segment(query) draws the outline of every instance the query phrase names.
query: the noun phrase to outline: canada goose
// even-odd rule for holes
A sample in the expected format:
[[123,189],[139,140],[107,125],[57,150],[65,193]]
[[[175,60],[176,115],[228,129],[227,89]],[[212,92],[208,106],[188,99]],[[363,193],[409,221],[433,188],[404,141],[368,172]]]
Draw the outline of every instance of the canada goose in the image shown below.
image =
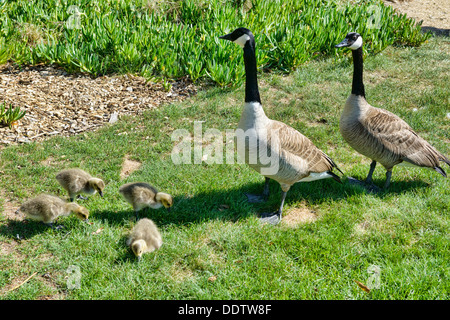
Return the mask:
[[159,232],[157,227],[153,221],[147,218],[144,218],[139,220],[133,228],[126,242],[127,246],[130,246],[133,252],[140,262],[143,253],[152,252],[160,248],[162,244],[162,238]]
[[370,105],[366,102],[363,81],[363,52],[362,48],[363,42],[361,35],[351,31],[340,44],[336,44],[336,48],[349,47],[352,51],[354,70],[351,94],[347,100],[340,121],[340,131],[345,141],[358,152],[372,159],[369,172],[365,182],[372,185],[372,177],[377,161],[386,168],[386,178],[384,189],[389,187],[393,167],[397,165],[402,166],[411,166],[431,168],[435,170],[446,178],[446,173],[439,165],[440,160],[450,165],[450,161],[426,141],[420,137],[406,122],[391,112]]
[[53,222],[60,216],[67,216],[72,213],[81,220],[88,221],[89,213],[86,208],[75,203],[67,202],[60,198],[52,195],[41,194],[36,197],[27,201],[20,206],[16,213],[22,212],[29,218],[36,221],[41,221],[45,224],[53,228]]
[[92,177],[90,174],[80,169],[74,168],[72,169],[67,169],[63,170],[56,175],[56,179],[64,189],[68,191],[70,202],[74,201],[75,196],[80,195],[81,193],[94,195],[97,191],[103,198],[103,191],[105,187],[105,183],[101,179]]
[[[340,178],[332,172],[333,168],[339,170],[332,159],[314,145],[309,139],[293,128],[279,121],[269,119],[265,114],[261,103],[257,80],[257,68],[255,52],[255,41],[252,32],[245,28],[238,28],[232,32],[219,38],[234,42],[243,48],[246,78],[245,85],[245,105],[239,123],[236,137],[238,141],[238,154],[253,169],[265,176],[265,184],[262,198],[267,199],[269,192],[269,180],[273,179],[279,183],[282,190],[281,203],[279,208],[276,212],[262,216],[262,221],[276,224],[281,221],[284,202],[287,192],[294,183],[304,181],[312,181],[331,177],[340,183]],[[246,140],[244,148],[239,148],[239,136],[242,132]],[[271,160],[269,167],[267,159],[263,159],[263,151]]]
[[157,209],[163,206],[170,212],[170,208],[171,208],[173,204],[173,200],[172,196],[166,193],[160,192],[155,188],[147,183],[141,182],[135,182],[133,183],[128,183],[123,185],[119,188],[119,192],[125,199],[128,202],[132,205],[136,215],[136,219],[138,219],[138,215],[137,212],[144,208],[149,207],[153,209]]

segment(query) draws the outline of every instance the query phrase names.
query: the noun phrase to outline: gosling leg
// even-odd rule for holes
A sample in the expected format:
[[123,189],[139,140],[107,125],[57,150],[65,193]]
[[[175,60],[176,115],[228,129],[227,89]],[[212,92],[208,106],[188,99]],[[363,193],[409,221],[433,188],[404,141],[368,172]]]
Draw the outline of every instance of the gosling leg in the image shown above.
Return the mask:
[[63,228],[64,227],[63,225],[59,225],[55,227],[54,223],[46,223],[44,222],[45,225],[52,228],[54,230],[59,230]]

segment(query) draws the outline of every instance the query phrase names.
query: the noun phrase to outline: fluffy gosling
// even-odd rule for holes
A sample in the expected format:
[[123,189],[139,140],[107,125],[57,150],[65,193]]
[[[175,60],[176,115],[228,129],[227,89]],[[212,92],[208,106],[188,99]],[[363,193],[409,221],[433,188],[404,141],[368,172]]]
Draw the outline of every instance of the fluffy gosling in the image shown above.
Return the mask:
[[162,244],[162,238],[157,227],[153,221],[147,218],[143,218],[138,221],[132,230],[128,238],[126,243],[131,249],[138,260],[139,263],[143,254],[147,252],[152,252],[160,248]]
[[75,169],[67,169],[63,170],[56,175],[56,179],[60,184],[69,194],[69,198],[72,203],[76,196],[83,193],[92,195],[98,192],[102,198],[103,196],[103,191],[105,187],[105,183],[101,179],[93,177],[88,173],[80,169],[73,168]]
[[144,208],[149,207],[153,209],[157,209],[163,206],[170,212],[170,208],[171,208],[173,204],[173,200],[172,196],[166,193],[160,192],[155,188],[147,183],[141,182],[137,182],[133,183],[128,183],[123,185],[119,188],[119,192],[125,199],[128,202],[132,205],[136,215],[136,219],[138,219],[138,211]]
[[[16,213],[23,212],[29,219],[36,221],[40,221],[54,229],[53,222],[60,216],[67,216],[72,213],[79,219],[88,222],[89,213],[86,208],[75,203],[67,202],[60,198],[52,195],[42,194],[34,198],[27,201],[20,206]],[[56,228],[59,229],[61,225]]]

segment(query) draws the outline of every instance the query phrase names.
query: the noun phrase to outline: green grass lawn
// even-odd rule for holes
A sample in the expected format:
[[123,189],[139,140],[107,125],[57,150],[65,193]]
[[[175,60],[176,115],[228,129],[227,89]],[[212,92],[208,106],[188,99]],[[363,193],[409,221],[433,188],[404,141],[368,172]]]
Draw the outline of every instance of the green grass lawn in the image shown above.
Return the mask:
[[[68,138],[55,137],[45,142],[4,148],[0,156],[0,213],[5,196],[19,203],[44,191],[67,197],[56,182],[55,175],[62,168],[80,167],[107,182],[104,200],[97,195],[78,202],[89,208],[91,225],[85,224],[73,217],[62,218],[65,229],[57,231],[35,222],[14,221],[0,215],[0,299],[371,299],[448,299],[450,290],[449,271],[449,225],[450,181],[431,170],[394,168],[390,189],[372,195],[344,180],[343,186],[330,179],[294,185],[286,196],[284,221],[278,226],[261,225],[256,217],[260,213],[277,208],[281,190],[277,183],[271,183],[271,195],[267,203],[248,204],[244,192],[262,192],[264,178],[243,164],[172,164],[171,153],[175,143],[170,137],[174,130],[183,128],[193,133],[194,121],[202,121],[203,129],[212,128],[222,131],[236,128],[243,105],[243,86],[233,89],[215,88],[203,91],[193,98],[146,112],[142,118],[126,117],[97,131]],[[450,43],[449,38],[432,38],[420,47],[391,47],[365,60],[365,82],[367,99],[372,105],[385,108],[402,117],[421,135],[446,155],[450,155],[449,57]],[[340,57],[308,62],[288,76],[275,73],[261,75],[259,80],[263,105],[268,116],[291,125],[307,136],[320,148],[330,155],[346,175],[362,179],[367,175],[370,161],[354,151],[343,141],[338,129],[339,118],[350,89],[353,68],[347,52]],[[134,223],[134,211],[118,194],[119,185],[132,181],[145,181],[174,196],[175,203],[170,214],[163,209],[147,211],[140,214],[154,220],[161,230],[164,244],[158,252],[146,254],[139,264],[125,244],[126,235]],[[142,163],[142,167],[121,182],[119,174],[125,155]],[[385,172],[379,165],[374,174],[374,182],[380,186],[384,184]],[[71,287],[77,274],[68,274],[67,269],[79,267],[79,286]],[[15,290],[7,291],[36,272],[35,276]],[[372,288],[370,294],[360,289],[356,281]],[[450,174],[450,167],[443,168]]]

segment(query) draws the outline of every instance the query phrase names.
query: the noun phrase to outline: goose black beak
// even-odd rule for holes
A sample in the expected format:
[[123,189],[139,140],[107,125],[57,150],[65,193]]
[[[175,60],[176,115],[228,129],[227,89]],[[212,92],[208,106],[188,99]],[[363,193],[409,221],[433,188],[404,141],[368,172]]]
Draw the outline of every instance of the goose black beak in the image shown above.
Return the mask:
[[336,48],[347,47],[351,45],[351,42],[350,44],[347,38],[344,39],[344,40],[339,43],[340,44],[335,45]]
[[231,34],[231,33],[221,36],[218,37],[221,39],[232,41]]

